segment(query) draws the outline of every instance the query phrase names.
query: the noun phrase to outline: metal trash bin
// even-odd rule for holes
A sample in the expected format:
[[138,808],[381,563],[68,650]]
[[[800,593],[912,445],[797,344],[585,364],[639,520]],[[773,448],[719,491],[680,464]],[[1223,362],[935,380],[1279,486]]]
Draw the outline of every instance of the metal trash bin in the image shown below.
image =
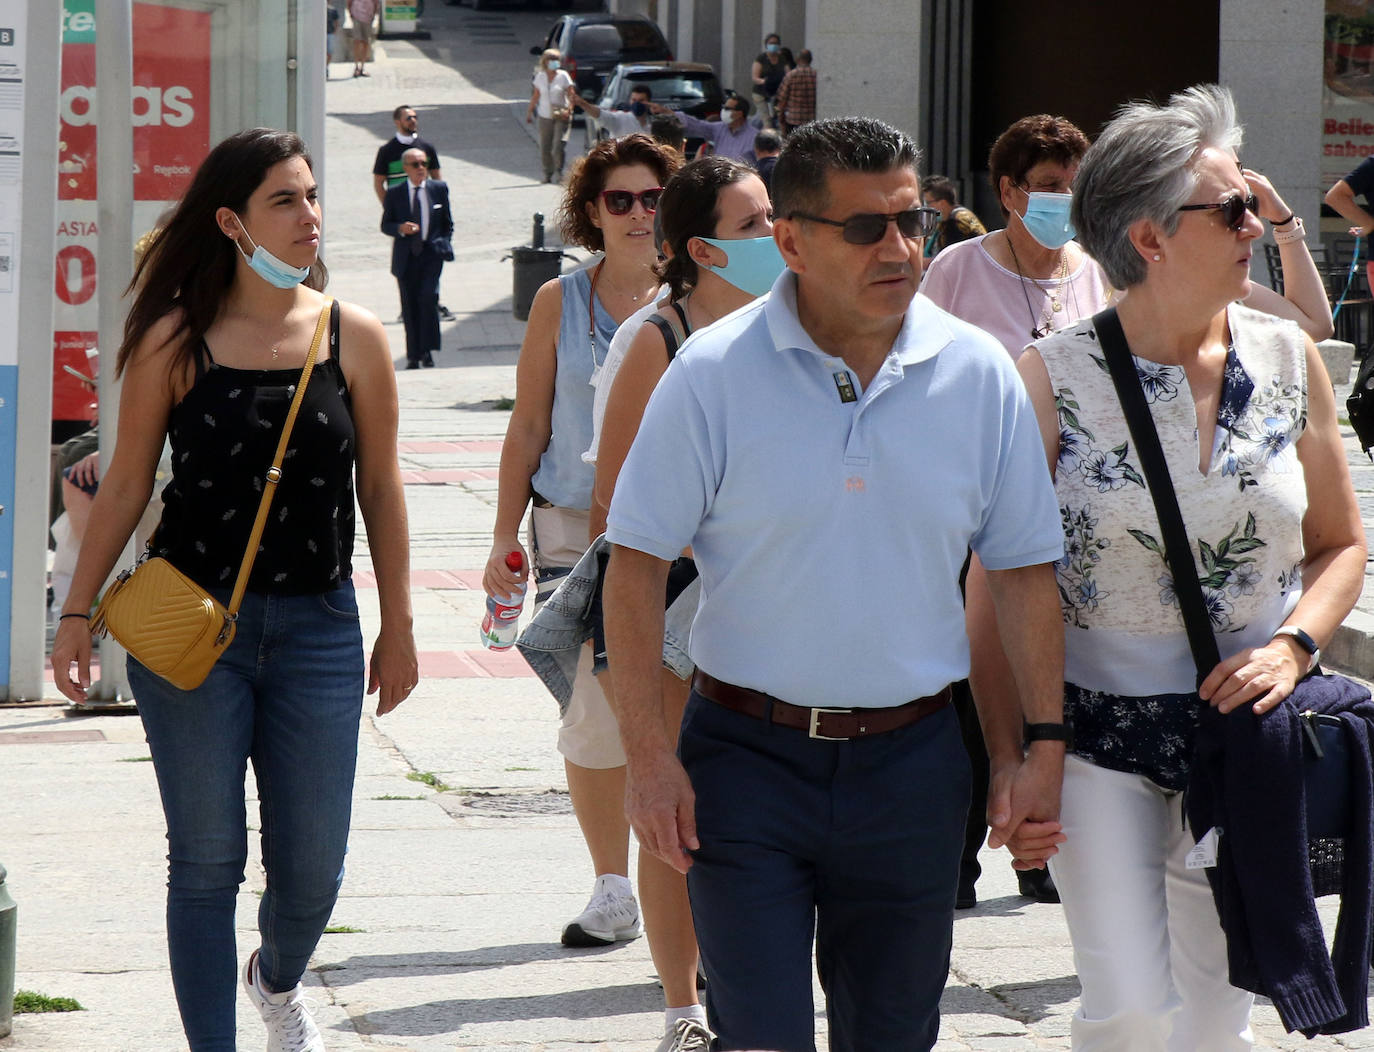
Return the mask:
[[513,247],[509,258],[513,258],[513,313],[516,320],[527,321],[535,294],[544,283],[561,275],[563,252],[557,248],[545,248],[544,217],[543,213],[534,213],[533,219],[532,245]]

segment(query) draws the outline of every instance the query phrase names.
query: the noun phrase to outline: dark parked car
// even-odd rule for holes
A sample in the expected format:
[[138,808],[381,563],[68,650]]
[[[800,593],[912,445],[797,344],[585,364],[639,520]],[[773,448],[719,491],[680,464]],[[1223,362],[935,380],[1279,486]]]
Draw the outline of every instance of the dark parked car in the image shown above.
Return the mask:
[[[650,88],[654,102],[699,118],[711,120],[718,119],[724,97],[723,90],[712,66],[702,63],[672,62],[624,62],[614,68],[597,103],[601,109],[629,110],[631,89],[637,84],[644,84]],[[588,147],[599,138],[607,134],[595,119],[588,119],[586,133]],[[702,140],[688,137],[687,156],[691,156]]]
[[531,55],[539,56],[546,48],[557,48],[562,55],[563,67],[572,78],[580,95],[594,101],[601,95],[605,81],[618,64],[627,62],[672,61],[673,55],[662,32],[654,22],[642,15],[622,15],[602,13],[580,13],[561,16],[552,26],[544,43],[531,48]]

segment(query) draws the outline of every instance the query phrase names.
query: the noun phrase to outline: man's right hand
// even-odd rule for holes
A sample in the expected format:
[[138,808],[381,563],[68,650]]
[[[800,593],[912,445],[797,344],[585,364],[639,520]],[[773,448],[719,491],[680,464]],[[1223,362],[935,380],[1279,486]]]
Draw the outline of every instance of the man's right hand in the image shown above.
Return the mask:
[[664,750],[644,759],[632,761],[627,768],[626,813],[641,847],[684,875],[693,863],[689,852],[699,848],[695,822],[695,795],[685,770],[673,752]]

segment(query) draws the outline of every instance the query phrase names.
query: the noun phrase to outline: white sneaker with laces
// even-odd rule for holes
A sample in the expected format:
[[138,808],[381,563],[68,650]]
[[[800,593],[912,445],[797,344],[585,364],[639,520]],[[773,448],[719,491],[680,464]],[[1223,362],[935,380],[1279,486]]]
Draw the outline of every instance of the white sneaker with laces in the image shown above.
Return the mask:
[[571,947],[584,947],[606,945],[639,937],[642,933],[637,901],[633,893],[622,889],[628,882],[621,878],[614,880],[609,874],[597,877],[592,896],[586,909],[569,923],[562,932],[562,944]]
[[293,990],[282,993],[268,993],[259,984],[257,970],[258,951],[254,951],[244,968],[242,983],[250,999],[261,1014],[268,1031],[267,1052],[326,1052],[321,1035],[312,1018],[299,983]]
[[688,1018],[678,1020],[671,1031],[667,1033],[655,1052],[708,1052],[713,1035],[707,1027],[696,1020]]

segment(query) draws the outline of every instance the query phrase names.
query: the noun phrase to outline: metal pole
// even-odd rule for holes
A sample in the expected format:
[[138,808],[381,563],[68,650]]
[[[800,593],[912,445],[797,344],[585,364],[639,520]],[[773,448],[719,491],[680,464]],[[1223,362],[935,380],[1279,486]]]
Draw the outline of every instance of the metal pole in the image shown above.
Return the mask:
[[[101,4],[96,43],[97,182],[97,215],[99,239],[97,266],[98,344],[101,355],[99,378],[100,427],[100,467],[102,478],[108,467],[118,424],[119,385],[114,376],[114,362],[122,337],[124,313],[123,292],[131,277],[133,244],[131,204],[133,200],[132,97],[132,0],[106,0]],[[101,678],[93,685],[91,697],[109,702],[130,694],[124,668],[125,651],[108,635],[100,644]],[[128,565],[136,557],[130,542],[120,562]]]
[[37,699],[43,697],[46,619],[37,613],[45,609],[52,405],[53,336],[53,273],[55,245],[60,80],[59,69],[62,6],[42,0],[27,0],[23,71],[22,186],[14,220],[19,226],[19,256],[16,391],[14,465],[15,493],[24,495],[0,513],[13,518],[7,695],[14,699]]

